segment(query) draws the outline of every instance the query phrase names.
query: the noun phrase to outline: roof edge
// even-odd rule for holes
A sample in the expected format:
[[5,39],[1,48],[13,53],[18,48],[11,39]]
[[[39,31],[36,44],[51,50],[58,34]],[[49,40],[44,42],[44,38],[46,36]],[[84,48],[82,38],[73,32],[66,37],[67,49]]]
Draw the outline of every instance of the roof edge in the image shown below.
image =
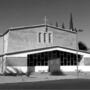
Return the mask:
[[56,26],[50,25],[48,24],[47,26],[52,28],[64,31],[72,33],[76,33],[75,34],[77,33],[74,31],[70,31],[70,29],[63,29],[59,27],[54,27]]
[[9,28],[10,31],[17,30],[25,29],[32,28],[41,27],[46,26],[44,24],[40,24],[38,25],[27,26],[15,27]]
[[0,36],[1,37],[8,33],[10,31],[19,30],[31,28],[42,27],[46,25],[43,24],[38,25],[28,26],[26,26],[14,27],[8,28],[8,30],[7,30],[2,34]]
[[[3,54],[2,56],[6,55],[10,55],[23,53],[28,52],[38,51],[47,49],[60,48],[66,49],[74,51],[76,51],[78,50],[67,48],[58,46],[54,46],[52,47],[42,48],[36,49],[32,50],[34,49],[30,50],[26,50],[13,52]],[[85,51],[80,50],[77,51],[79,52],[90,54],[90,53]],[[0,54],[0,56],[1,56],[1,55]]]
[[25,26],[13,27],[7,29],[9,30],[5,30],[7,31],[0,35],[0,37],[1,37],[8,33],[10,31],[19,30],[32,28],[41,27],[45,26],[49,27],[60,30],[72,33],[77,33],[75,31],[71,31],[68,29],[63,29],[59,27],[56,27],[52,25],[48,24],[47,25],[43,24],[39,24],[39,25]]

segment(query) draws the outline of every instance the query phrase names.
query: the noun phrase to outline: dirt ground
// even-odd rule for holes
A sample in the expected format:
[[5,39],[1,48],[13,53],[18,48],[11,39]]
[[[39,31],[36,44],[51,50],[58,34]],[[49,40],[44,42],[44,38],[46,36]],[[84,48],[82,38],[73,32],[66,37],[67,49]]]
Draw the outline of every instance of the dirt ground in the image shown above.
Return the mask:
[[40,73],[33,73],[28,77],[24,75],[20,76],[0,76],[0,82],[1,84],[4,83],[2,84],[7,83],[12,83],[25,82],[36,82],[45,81],[58,80],[71,79],[90,79],[90,72],[86,73],[85,72],[81,72],[77,73],[78,72],[67,72],[63,74],[65,75],[50,75],[50,73],[47,73],[44,72]]
[[90,89],[90,75],[89,71],[88,73],[83,72],[85,73],[81,72],[78,73],[74,72],[67,72],[63,74],[65,75],[58,75],[58,76],[56,75],[52,76],[54,75],[50,75],[50,73],[47,73],[43,72],[41,73],[33,73],[28,77],[24,75],[20,76],[0,76],[0,89],[75,89],[73,90],[78,89],[82,89],[87,90],[85,89]]

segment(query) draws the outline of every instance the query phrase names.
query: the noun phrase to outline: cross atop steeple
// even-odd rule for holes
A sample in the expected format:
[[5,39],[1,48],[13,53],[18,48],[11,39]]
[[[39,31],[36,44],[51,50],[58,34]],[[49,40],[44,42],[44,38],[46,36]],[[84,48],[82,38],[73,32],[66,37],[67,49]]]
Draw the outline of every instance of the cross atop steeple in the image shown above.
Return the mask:
[[48,29],[47,26],[47,21],[48,21],[45,15],[44,24],[45,22],[46,31],[46,33]]
[[44,21],[45,25],[47,25],[47,20],[48,22],[46,15]]

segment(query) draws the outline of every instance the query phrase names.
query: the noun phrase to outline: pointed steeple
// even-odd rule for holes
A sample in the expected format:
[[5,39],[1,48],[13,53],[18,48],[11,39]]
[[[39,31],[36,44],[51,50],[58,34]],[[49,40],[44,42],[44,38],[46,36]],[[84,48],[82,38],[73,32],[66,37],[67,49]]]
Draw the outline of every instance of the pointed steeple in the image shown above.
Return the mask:
[[65,26],[63,21],[62,25],[62,29],[65,29]]
[[72,12],[70,15],[70,20],[69,29],[73,31],[74,29],[73,25],[73,21]]
[[56,20],[56,27],[58,27],[58,22]]

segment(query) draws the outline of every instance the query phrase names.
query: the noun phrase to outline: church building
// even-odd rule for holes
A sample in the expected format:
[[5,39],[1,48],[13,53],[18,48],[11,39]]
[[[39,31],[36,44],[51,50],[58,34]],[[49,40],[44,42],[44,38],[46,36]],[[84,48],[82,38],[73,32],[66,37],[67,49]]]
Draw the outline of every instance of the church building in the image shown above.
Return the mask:
[[58,27],[45,23],[45,24],[30,26],[21,27],[11,28],[6,31],[3,35],[0,35],[0,72],[1,74],[8,73],[27,73],[28,71],[35,72],[49,72],[49,69],[54,67],[54,63],[57,63],[57,66],[59,63],[59,68],[64,72],[69,72],[76,71],[78,66],[78,70],[80,70],[86,72],[90,71],[90,53],[84,51],[78,50],[77,31],[73,30],[71,26],[71,29],[67,29]]

